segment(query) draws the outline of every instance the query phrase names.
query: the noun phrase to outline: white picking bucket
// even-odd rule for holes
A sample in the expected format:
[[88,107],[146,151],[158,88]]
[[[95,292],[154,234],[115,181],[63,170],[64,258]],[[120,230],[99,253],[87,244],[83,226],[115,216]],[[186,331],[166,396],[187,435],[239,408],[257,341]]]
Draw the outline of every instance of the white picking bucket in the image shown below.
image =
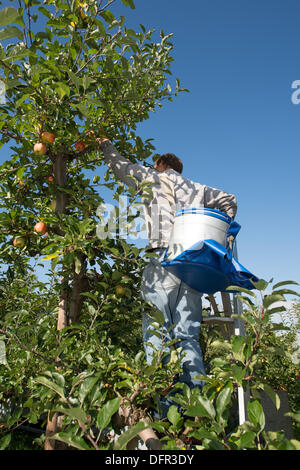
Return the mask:
[[171,260],[184,251],[192,248],[194,250],[200,250],[203,246],[203,240],[211,239],[216,241],[225,247],[226,247],[226,235],[232,219],[225,214],[215,209],[201,208],[187,208],[177,211],[175,214],[173,228],[169,243],[169,246],[167,251],[166,260]]

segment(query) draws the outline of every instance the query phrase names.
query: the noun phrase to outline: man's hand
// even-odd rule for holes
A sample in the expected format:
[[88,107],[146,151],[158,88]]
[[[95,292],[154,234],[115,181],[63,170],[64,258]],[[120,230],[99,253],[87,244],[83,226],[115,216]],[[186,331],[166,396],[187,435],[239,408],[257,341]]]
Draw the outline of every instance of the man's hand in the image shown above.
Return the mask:
[[95,141],[95,142],[99,144],[99,147],[102,143],[103,142],[109,140],[105,135],[101,135],[100,137],[95,138],[95,132],[93,131],[95,130],[91,130],[87,132],[87,134],[91,139],[96,138],[94,139]]
[[106,136],[103,136],[99,137],[95,139],[96,141],[99,145],[99,146],[105,141],[109,141],[109,140]]

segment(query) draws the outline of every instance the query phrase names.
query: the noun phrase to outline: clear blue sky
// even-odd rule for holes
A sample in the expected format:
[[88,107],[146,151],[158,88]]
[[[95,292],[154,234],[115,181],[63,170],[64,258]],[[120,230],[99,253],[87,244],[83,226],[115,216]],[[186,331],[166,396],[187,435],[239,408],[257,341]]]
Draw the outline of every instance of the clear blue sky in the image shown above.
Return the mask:
[[173,40],[174,45],[172,71],[174,77],[180,78],[182,86],[189,89],[191,93],[183,93],[171,103],[166,102],[165,106],[139,127],[139,134],[144,138],[153,137],[158,153],[173,152],[183,160],[185,176],[193,180],[234,193],[238,201],[238,212],[236,218],[242,227],[237,239],[240,262],[258,276],[269,280],[274,276],[274,281],[289,280],[300,282],[300,152],[300,105],[293,104],[291,98],[293,91],[290,85],[296,80],[300,80],[300,4],[299,0],[192,0],[187,2],[160,0],[136,0],[136,10],[115,7],[114,11],[126,15],[128,26],[136,27],[140,24],[167,33],[174,33]]
[[[157,153],[173,152],[181,158],[184,164],[183,175],[193,180],[236,194],[238,202],[238,211],[236,219],[242,227],[237,239],[240,262],[259,277],[276,281],[294,280],[300,283],[300,216],[299,212],[300,194],[300,169],[299,156],[300,106],[292,103],[292,83],[300,78],[300,5],[299,0],[193,0],[186,2],[175,0],[135,0],[136,10],[127,9],[118,1],[111,7],[116,16],[125,15],[127,26],[137,29],[141,23],[147,28],[174,34],[173,39],[174,46],[171,84],[177,76],[190,93],[183,93],[171,103],[166,102],[164,107],[151,115],[149,120],[140,125],[137,133],[143,138],[153,138]],[[7,150],[0,150],[0,162],[8,158]]]

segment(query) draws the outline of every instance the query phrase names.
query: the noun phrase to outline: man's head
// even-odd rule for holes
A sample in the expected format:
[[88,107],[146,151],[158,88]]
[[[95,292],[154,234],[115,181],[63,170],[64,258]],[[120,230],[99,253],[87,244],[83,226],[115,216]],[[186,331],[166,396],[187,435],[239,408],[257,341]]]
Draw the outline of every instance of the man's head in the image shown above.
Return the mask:
[[157,170],[157,171],[162,172],[168,169],[172,169],[178,172],[178,173],[182,173],[183,167],[183,165],[180,159],[175,155],[171,153],[166,153],[168,154],[161,155],[155,163],[153,168]]

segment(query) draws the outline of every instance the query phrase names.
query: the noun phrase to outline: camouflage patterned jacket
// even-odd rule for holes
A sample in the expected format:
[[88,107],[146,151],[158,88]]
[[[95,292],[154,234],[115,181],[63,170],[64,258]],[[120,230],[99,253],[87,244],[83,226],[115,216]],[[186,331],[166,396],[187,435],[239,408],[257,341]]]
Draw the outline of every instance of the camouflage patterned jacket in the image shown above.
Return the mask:
[[167,170],[161,173],[154,169],[135,163],[120,155],[111,142],[107,140],[100,145],[104,155],[104,158],[109,167],[120,180],[126,184],[134,187],[137,191],[141,182],[147,181],[152,189],[152,195],[150,198],[142,197],[144,213],[149,245],[153,248],[162,247],[167,247],[171,234],[175,211],[180,209],[192,207],[200,208],[203,207],[217,209],[234,218],[237,210],[236,197],[223,191],[195,182],[191,181],[172,169]]

